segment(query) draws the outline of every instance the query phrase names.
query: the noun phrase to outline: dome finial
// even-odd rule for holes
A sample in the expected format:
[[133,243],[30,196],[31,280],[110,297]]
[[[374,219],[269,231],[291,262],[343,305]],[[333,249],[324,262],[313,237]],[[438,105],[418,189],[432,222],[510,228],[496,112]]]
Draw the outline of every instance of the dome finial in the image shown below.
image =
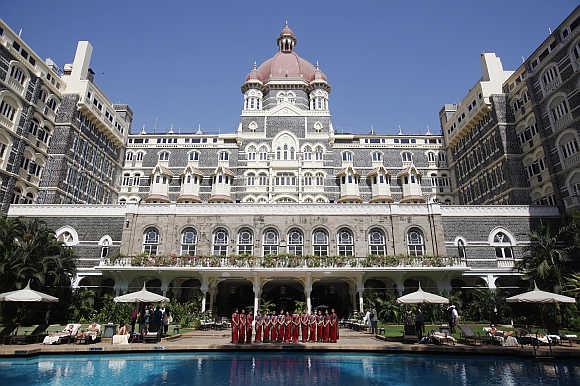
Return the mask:
[[254,61],[252,69],[255,70],[257,69],[257,65],[256,61]]

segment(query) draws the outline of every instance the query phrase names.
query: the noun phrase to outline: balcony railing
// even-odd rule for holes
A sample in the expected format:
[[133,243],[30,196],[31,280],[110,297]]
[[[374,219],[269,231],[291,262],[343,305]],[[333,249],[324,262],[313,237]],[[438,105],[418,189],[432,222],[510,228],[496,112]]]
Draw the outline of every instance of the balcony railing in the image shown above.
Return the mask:
[[563,129],[567,127],[567,125],[571,123],[573,119],[572,120],[572,116],[569,112],[553,123],[553,126],[554,130],[552,131],[558,131]]
[[500,268],[510,268],[510,269],[515,267],[515,260],[513,259],[498,259],[497,262],[497,267]]
[[8,83],[13,89],[17,94],[22,95],[22,94],[24,90],[24,86],[17,80],[13,78],[9,78]]
[[574,196],[565,197],[564,200],[564,204],[566,208],[579,207],[580,207],[580,196],[576,195],[572,195]]
[[370,256],[364,257],[342,256],[308,256],[278,255],[261,257],[249,256],[146,256],[120,257],[113,257],[101,260],[100,267],[169,267],[214,268],[337,268],[418,268],[441,267],[466,267],[465,261],[455,257],[439,257],[427,256],[419,257],[397,256]]
[[561,83],[559,79],[554,79],[553,81],[548,84],[544,86],[544,96],[548,95],[550,93],[555,90],[559,87]]
[[580,152],[577,153],[573,155],[568,158],[564,159],[563,164],[563,168],[566,169],[570,169],[574,167],[577,167],[578,164],[580,164]]
[[13,128],[14,124],[11,120],[0,114],[0,124],[1,124],[5,127],[10,130]]

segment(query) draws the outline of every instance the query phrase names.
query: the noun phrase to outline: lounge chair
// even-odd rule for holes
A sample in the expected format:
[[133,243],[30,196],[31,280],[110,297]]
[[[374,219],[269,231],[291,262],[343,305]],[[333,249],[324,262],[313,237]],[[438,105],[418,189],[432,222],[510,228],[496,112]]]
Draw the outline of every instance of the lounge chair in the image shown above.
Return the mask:
[[467,325],[458,325],[460,333],[460,340],[467,344],[471,342],[475,345],[483,343],[489,343],[489,336],[483,336],[474,332],[471,326]]
[[413,325],[406,325],[404,326],[403,339],[402,337],[403,343],[415,343],[419,341],[418,335],[417,335],[415,326]]
[[445,344],[449,344],[455,345],[456,341],[456,340],[453,336],[437,331],[432,331],[429,337],[430,338],[432,343],[440,345]]
[[0,344],[7,344],[13,334],[16,327],[15,325],[7,325],[9,326],[4,326],[0,331]]
[[38,325],[32,325],[34,326],[17,327],[14,333],[7,342],[10,344],[22,344],[35,343],[34,340],[35,336],[38,336],[39,332],[38,333],[39,328],[43,329]]
[[44,339],[42,343],[45,344],[58,344],[67,343],[71,342],[73,338],[77,335],[78,331],[82,324],[74,324],[72,323],[67,325],[61,332],[51,335],[47,335]]
[[161,338],[160,337],[160,332],[158,331],[150,331],[143,335],[143,343],[156,343],[160,342]]
[[94,326],[90,325],[86,328],[86,330],[82,332],[77,334],[75,338],[75,343],[80,344],[85,344],[96,343],[101,340],[101,325],[96,323]]

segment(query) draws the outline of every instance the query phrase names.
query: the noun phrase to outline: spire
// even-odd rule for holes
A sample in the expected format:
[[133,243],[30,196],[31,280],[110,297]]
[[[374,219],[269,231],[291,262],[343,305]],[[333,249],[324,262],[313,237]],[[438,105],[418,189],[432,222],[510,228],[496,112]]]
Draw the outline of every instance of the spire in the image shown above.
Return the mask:
[[292,52],[297,42],[296,36],[295,35],[288,25],[287,20],[286,20],[285,24],[281,31],[277,41],[278,46],[281,52],[289,53]]

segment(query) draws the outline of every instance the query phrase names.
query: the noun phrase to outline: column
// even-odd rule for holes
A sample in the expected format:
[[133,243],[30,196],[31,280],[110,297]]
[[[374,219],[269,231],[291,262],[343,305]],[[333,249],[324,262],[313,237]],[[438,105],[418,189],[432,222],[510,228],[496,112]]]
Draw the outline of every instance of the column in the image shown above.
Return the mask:
[[201,305],[201,312],[204,313],[206,312],[206,300],[208,289],[208,282],[207,277],[203,276],[201,279],[201,283],[200,290],[202,294]]
[[395,280],[396,289],[397,291],[399,296],[402,296],[404,291],[404,280],[401,278],[399,278]]
[[437,281],[437,286],[439,291],[443,293],[444,291],[446,294],[447,297],[451,292],[452,288],[450,280],[448,278],[444,278]]
[[255,318],[259,309],[259,302],[261,294],[261,281],[259,277],[255,277],[253,281],[254,302],[254,316]]
[[357,281],[357,290],[359,297],[359,312],[362,313],[364,312],[364,297],[363,299],[364,293],[364,282],[361,276]]
[[209,287],[209,310],[213,315],[214,301],[216,296],[217,288],[217,284],[215,281],[211,281]]
[[161,291],[163,296],[166,296],[170,282],[170,279],[168,278],[161,278]]
[[307,308],[307,312],[310,313],[312,308],[311,300],[312,284],[312,279],[310,274],[308,274],[305,279],[304,286],[304,292],[306,303]]
[[489,274],[485,276],[482,276],[482,279],[485,280],[490,290],[494,290],[497,288],[495,284],[497,277],[491,274]]

